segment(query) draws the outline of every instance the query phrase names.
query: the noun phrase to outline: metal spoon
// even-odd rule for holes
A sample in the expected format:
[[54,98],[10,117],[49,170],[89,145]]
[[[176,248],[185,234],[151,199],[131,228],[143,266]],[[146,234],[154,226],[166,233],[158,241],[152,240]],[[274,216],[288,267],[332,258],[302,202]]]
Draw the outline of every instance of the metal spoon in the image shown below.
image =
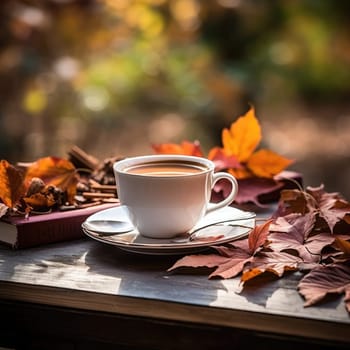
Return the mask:
[[96,233],[98,233],[101,235],[111,235],[125,233],[134,230],[134,227],[130,222],[117,220],[92,220],[90,221],[86,221],[82,224],[86,227],[85,228]]
[[187,233],[185,237],[178,236],[180,237],[176,238],[175,238],[171,241],[174,243],[184,243],[194,241],[197,239],[197,233],[202,230],[212,226],[223,226],[242,227],[252,229],[255,227],[248,226],[237,223],[235,222],[239,221],[254,219],[257,215],[254,213],[247,212],[247,214],[243,217],[238,218],[234,219],[229,219],[216,222],[210,223],[206,225],[195,228],[194,228],[188,232]]

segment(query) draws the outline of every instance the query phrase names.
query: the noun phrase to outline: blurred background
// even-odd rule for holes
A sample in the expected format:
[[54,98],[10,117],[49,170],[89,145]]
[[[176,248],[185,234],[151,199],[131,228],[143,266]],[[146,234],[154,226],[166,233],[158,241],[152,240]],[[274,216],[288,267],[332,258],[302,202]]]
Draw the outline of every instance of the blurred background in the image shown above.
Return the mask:
[[74,144],[101,160],[113,156],[140,155],[153,152],[151,144],[199,140],[205,153],[213,146],[221,146],[221,131],[254,105],[262,128],[263,140],[261,145],[297,161],[290,169],[302,172],[305,185],[318,186],[323,182],[328,192],[337,191],[350,200],[350,40],[350,1],[313,0],[31,0],[9,0],[0,2],[0,157],[11,162],[30,161],[48,155],[64,157]]

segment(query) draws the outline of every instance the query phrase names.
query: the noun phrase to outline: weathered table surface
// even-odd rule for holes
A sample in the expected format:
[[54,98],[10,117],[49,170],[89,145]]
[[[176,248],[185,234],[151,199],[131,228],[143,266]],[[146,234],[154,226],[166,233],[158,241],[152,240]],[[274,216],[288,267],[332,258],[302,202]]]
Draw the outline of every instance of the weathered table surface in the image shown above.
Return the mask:
[[23,250],[13,251],[4,247],[0,247],[0,309],[6,310],[12,322],[16,322],[15,316],[11,316],[11,307],[17,306],[18,317],[22,317],[18,305],[23,305],[23,310],[27,310],[29,305],[74,310],[107,315],[116,315],[147,320],[156,320],[175,323],[227,329],[239,329],[249,335],[259,333],[291,338],[299,337],[331,344],[342,345],[350,345],[350,317],[345,308],[342,296],[330,299],[320,305],[306,308],[303,306],[304,300],[295,290],[301,273],[294,273],[280,279],[268,276],[248,283],[242,291],[238,278],[225,280],[217,279],[209,280],[207,270],[189,273],[169,273],[165,271],[180,257],[176,256],[152,256],[128,253],[111,246],[103,244],[86,237],[85,239]]

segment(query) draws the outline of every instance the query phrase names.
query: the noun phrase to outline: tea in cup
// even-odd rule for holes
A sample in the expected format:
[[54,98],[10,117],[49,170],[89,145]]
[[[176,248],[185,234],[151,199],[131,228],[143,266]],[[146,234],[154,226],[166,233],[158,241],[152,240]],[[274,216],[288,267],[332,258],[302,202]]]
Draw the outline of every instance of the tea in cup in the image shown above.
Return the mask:
[[[141,235],[153,238],[170,238],[189,231],[208,213],[231,204],[238,191],[238,185],[236,179],[228,173],[222,172],[214,172],[215,165],[211,160],[201,157],[182,155],[147,155],[127,158],[116,162],[113,166],[118,194],[121,204],[126,207],[131,221]],[[214,184],[221,179],[229,181],[232,186],[231,191],[227,197],[218,203],[210,203],[211,194]]]

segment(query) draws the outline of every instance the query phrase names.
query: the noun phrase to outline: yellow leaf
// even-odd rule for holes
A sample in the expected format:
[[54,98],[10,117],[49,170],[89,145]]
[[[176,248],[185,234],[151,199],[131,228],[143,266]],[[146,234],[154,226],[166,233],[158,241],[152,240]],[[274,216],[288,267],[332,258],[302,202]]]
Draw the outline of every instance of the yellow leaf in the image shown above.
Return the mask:
[[265,149],[262,149],[252,154],[248,161],[247,166],[255,176],[261,177],[270,178],[279,173],[289,166],[289,165],[293,163],[293,160],[288,159],[269,150]]
[[223,147],[225,151],[228,155],[232,155],[236,156],[238,160],[242,163],[246,162],[250,157],[260,142],[262,137],[261,132],[261,128],[259,123],[255,115],[254,107],[251,107],[249,111],[244,115],[240,117],[234,122],[231,125],[230,129],[225,128],[222,132],[222,139]]

